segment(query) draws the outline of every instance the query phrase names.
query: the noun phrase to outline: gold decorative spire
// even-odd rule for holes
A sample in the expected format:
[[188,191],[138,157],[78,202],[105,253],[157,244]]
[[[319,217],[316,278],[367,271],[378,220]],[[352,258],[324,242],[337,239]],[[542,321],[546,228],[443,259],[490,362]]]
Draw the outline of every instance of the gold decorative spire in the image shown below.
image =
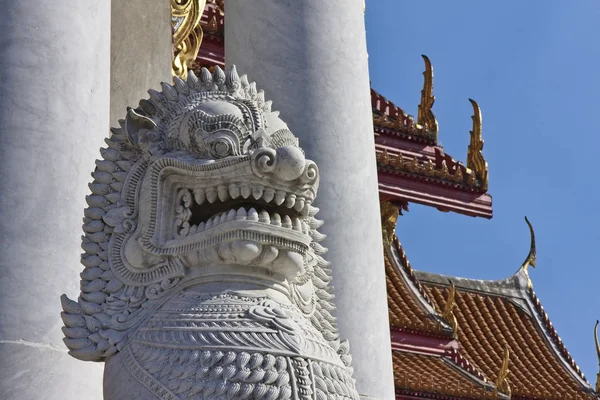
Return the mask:
[[536,249],[535,235],[533,227],[527,217],[524,218],[529,228],[530,232],[530,249],[528,255],[520,268],[527,272],[527,270],[530,265],[535,268],[537,256]]
[[474,171],[476,177],[479,181],[483,190],[487,190],[488,186],[488,166],[482,153],[484,142],[482,138],[482,119],[480,107],[473,99],[469,99],[473,107],[474,113],[472,117],[473,123],[473,127],[470,133],[471,137],[467,157],[467,168],[468,168]]
[[433,92],[433,69],[430,61],[428,57],[422,54],[425,64],[425,69],[423,73],[424,77],[424,84],[421,93],[421,100],[418,109],[418,113],[417,122],[428,130],[435,133],[437,143],[438,123],[432,110],[435,99]]
[[449,280],[449,293],[441,317],[452,327],[453,331],[453,339],[458,339],[458,331],[457,333],[458,325],[457,320],[453,312],[453,308],[455,304],[455,300],[456,292],[455,286],[453,282]]
[[497,377],[496,384],[496,393],[500,392],[506,394],[510,399],[511,395],[511,390],[510,385],[508,379],[509,369],[509,365],[510,353],[508,347],[506,346],[504,351],[504,355],[501,368]]
[[400,208],[389,201],[384,201],[386,202],[381,203],[381,211],[382,231],[384,243],[388,245],[391,244],[394,234],[398,217],[400,212]]
[[206,4],[206,0],[171,0],[171,11],[173,31],[173,36],[174,58],[172,64],[172,74],[186,80],[188,70],[193,62],[196,58],[203,38],[203,33],[200,22],[202,14]]
[[598,336],[598,328],[599,322],[597,319],[594,330],[594,334],[596,349],[598,360],[598,365],[599,371],[597,375],[596,386],[595,388],[596,394],[600,394],[600,342]]

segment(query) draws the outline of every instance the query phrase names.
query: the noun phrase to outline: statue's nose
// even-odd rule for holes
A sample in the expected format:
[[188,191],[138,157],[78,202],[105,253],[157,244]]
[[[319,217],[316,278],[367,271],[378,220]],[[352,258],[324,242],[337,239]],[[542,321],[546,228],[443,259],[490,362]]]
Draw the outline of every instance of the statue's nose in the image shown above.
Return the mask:
[[311,185],[315,187],[318,183],[318,168],[314,162],[306,159],[303,153],[299,148],[292,146],[283,146],[275,149],[263,147],[254,152],[252,156],[252,167],[255,174],[260,177],[269,177],[281,182],[285,182],[298,181],[298,183]]
[[273,173],[278,179],[286,181],[292,181],[298,179],[304,172],[306,165],[306,160],[302,151],[296,147],[290,146],[284,146],[276,149],[276,155]]

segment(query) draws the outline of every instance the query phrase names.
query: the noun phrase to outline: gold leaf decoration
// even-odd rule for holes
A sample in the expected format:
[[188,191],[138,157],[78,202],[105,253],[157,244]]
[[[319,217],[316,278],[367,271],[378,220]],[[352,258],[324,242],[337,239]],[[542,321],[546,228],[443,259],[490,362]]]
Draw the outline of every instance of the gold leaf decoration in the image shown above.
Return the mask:
[[433,69],[430,61],[428,57],[422,54],[425,63],[424,80],[423,88],[421,92],[421,100],[418,109],[418,113],[417,122],[431,132],[435,134],[436,141],[437,143],[438,123],[432,110],[433,105],[435,101],[435,98],[433,94]]
[[198,54],[203,36],[203,32],[200,22],[202,14],[206,4],[206,0],[171,0],[171,11],[173,31],[173,36],[174,58],[172,64],[172,74],[186,80],[188,71]]
[[530,249],[526,259],[525,260],[522,265],[521,268],[526,271],[530,265],[535,268],[537,256],[536,249],[535,235],[533,227],[527,217],[524,218],[529,228],[530,232]]
[[509,365],[510,353],[508,347],[505,347],[503,360],[502,365],[497,378],[496,383],[496,393],[500,392],[507,395],[510,399],[511,395],[511,390],[510,385],[508,379],[509,369]]
[[442,315],[441,314],[442,319],[452,327],[453,331],[453,339],[458,339],[458,323],[456,317],[453,312],[453,308],[455,304],[455,300],[456,292],[455,286],[453,282],[449,280],[449,292]]
[[381,211],[382,231],[384,243],[388,245],[391,244],[394,234],[398,217],[400,213],[400,208],[389,201],[381,202]]
[[597,375],[596,385],[595,388],[596,394],[600,394],[600,342],[598,336],[598,329],[599,321],[597,320],[595,325],[594,332],[594,336],[596,349],[598,360],[598,365],[599,371]]
[[467,167],[473,171],[483,190],[488,190],[488,165],[482,153],[484,142],[482,138],[482,119],[480,107],[473,99],[469,99],[473,107],[474,113],[472,117],[473,123],[472,131],[470,131],[470,143],[468,148],[467,161]]

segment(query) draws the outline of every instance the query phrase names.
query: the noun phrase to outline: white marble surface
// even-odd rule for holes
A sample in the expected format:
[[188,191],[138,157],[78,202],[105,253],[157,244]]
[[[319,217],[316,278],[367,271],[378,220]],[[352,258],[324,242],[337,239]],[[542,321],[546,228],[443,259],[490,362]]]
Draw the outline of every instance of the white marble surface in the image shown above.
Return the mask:
[[124,118],[127,106],[137,107],[138,101],[143,98],[147,98],[147,89],[152,88],[158,88],[161,81],[171,82],[172,43],[170,2],[163,0],[111,0],[111,62],[110,69],[111,77],[110,92],[111,96],[110,115],[111,126],[118,126],[118,120]]
[[325,258],[332,262],[340,331],[349,340],[358,391],[365,398],[394,399],[389,329],[376,171],[363,8],[363,0],[307,0],[303,1],[291,0],[238,0],[226,2],[226,64],[234,64],[265,90],[267,99],[272,101],[299,140],[306,154],[318,164],[322,178],[316,205],[322,210],[317,217],[326,221],[322,229],[329,237],[322,243],[331,249]]
[[99,365],[79,362],[67,355],[62,340],[59,296],[63,292],[76,297],[78,293],[81,220],[92,169],[101,143],[107,132],[109,119],[110,3],[105,0],[89,0],[77,2],[38,0],[27,2],[0,0],[0,143],[0,243],[0,397],[4,399],[100,399],[102,370]]

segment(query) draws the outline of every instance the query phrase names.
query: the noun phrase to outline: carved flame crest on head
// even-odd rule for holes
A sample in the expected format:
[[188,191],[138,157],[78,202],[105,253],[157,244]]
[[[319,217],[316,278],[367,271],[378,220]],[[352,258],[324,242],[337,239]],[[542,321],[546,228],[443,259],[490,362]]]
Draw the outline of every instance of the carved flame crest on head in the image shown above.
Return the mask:
[[[186,82],[175,76],[173,86],[163,83],[161,92],[150,90],[149,100],[141,100],[138,108],[128,110],[120,128],[114,128],[93,174],[83,225],[81,291],[77,302],[62,296],[65,342],[72,356],[83,360],[102,361],[123,349],[132,333],[174,293],[204,278],[204,271],[236,270],[232,267],[248,266],[265,273],[259,276],[276,290],[285,293],[339,356],[345,366],[351,365],[347,342],[340,340],[335,318],[329,265],[321,256],[328,250],[318,243],[325,238],[317,230],[323,223],[315,218],[318,209],[312,206],[318,186],[318,169],[312,161],[306,160],[296,138],[264,98],[264,93],[233,67],[226,72],[216,66],[214,74],[203,68],[198,77],[191,71]],[[280,318],[279,326],[284,333],[293,334],[292,326]],[[260,319],[264,311],[252,313]]]

